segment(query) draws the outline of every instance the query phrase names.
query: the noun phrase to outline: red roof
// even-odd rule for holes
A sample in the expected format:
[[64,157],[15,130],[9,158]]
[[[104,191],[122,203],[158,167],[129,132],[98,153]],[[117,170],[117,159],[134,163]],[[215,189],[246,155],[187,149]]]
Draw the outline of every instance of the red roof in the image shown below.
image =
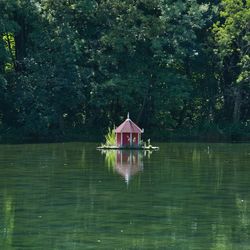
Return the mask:
[[115,132],[118,133],[141,133],[143,132],[142,129],[139,128],[131,119],[127,118],[122,124],[115,129]]

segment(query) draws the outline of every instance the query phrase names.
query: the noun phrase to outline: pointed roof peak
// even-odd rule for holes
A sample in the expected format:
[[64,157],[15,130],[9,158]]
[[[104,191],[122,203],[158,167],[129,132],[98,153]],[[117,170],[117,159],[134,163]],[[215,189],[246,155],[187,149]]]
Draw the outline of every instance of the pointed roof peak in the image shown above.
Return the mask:
[[116,128],[115,132],[118,133],[122,133],[120,132],[127,133],[143,133],[143,130],[138,127],[129,117],[129,112],[127,115],[127,119],[119,126]]

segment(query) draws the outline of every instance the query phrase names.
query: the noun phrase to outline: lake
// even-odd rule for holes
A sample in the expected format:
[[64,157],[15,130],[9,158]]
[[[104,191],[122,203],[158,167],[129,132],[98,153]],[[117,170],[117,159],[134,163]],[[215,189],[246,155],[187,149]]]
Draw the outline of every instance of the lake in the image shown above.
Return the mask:
[[95,143],[67,143],[63,144],[0,145],[0,250],[22,249],[60,250],[95,249],[174,249],[193,250],[197,249],[230,250],[250,249],[250,144],[225,144],[165,143],[159,144],[161,150],[154,152],[128,151],[111,151],[105,152],[97,151]]

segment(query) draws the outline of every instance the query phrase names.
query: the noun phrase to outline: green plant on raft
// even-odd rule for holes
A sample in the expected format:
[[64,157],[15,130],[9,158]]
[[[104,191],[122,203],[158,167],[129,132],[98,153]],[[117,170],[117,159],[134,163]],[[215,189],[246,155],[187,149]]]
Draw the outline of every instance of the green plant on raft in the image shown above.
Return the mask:
[[108,128],[108,132],[105,136],[105,145],[108,146],[115,146],[116,144],[116,140],[115,129]]

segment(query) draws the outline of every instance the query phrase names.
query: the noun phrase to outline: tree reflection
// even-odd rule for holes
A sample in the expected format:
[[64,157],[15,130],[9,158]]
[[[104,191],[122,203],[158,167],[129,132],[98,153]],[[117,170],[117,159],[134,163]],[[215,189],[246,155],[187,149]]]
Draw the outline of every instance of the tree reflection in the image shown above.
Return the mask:
[[14,216],[15,218],[14,210],[14,206],[13,202],[12,197],[5,192],[3,196],[3,219],[2,236],[0,241],[2,249],[9,250],[13,249],[12,246],[12,242],[14,227]]

